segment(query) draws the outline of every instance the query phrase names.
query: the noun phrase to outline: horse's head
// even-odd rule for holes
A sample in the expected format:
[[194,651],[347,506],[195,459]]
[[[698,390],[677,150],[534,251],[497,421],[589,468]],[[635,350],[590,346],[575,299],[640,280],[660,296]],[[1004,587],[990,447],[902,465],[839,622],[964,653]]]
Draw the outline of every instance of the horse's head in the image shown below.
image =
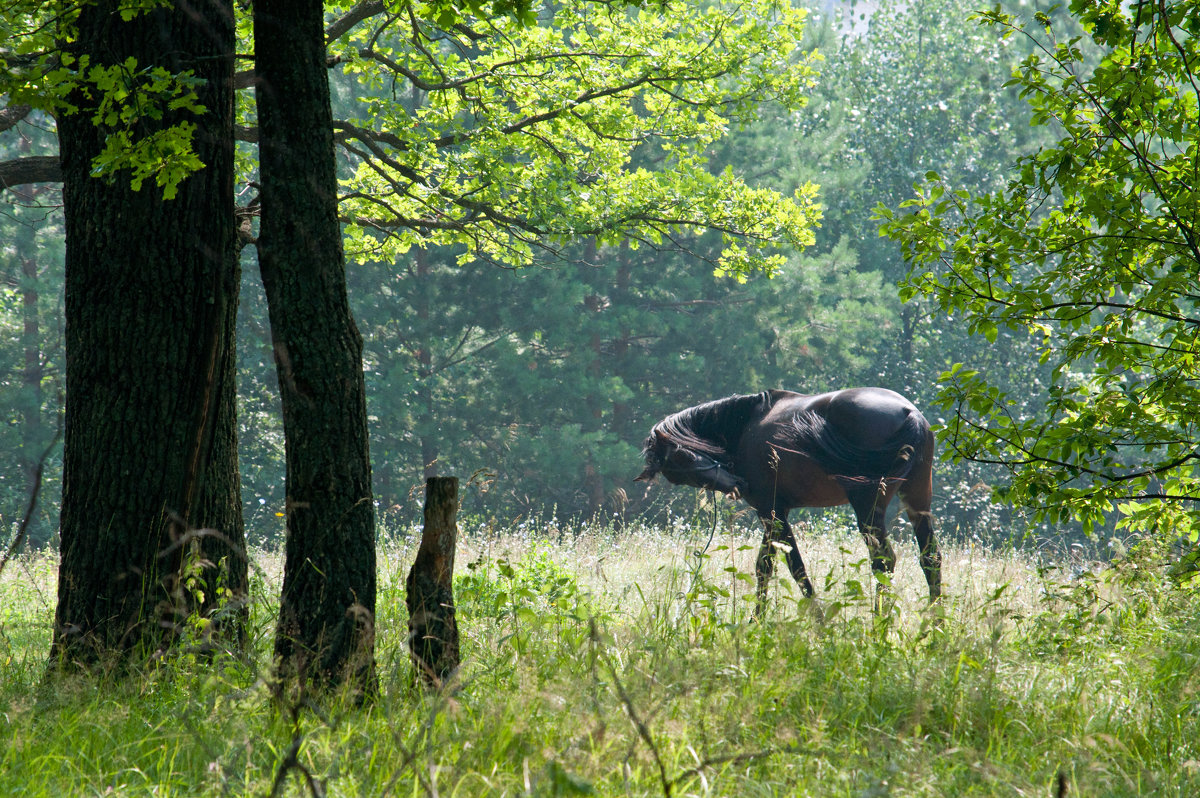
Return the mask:
[[652,481],[660,472],[670,483],[737,494],[745,487],[745,481],[730,472],[719,462],[711,456],[678,445],[656,428],[644,443],[643,452],[646,463],[645,469],[636,477],[634,481]]
[[672,448],[678,448],[672,443],[656,428],[643,442],[642,453],[646,463],[645,469],[636,477],[634,481],[652,481],[663,469]]

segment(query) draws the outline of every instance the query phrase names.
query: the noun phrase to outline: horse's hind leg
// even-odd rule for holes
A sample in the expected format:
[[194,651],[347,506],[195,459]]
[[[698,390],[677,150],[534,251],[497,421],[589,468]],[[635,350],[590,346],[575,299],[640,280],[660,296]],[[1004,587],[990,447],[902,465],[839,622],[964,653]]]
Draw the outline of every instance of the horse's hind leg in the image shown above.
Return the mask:
[[941,557],[933,526],[933,516],[930,510],[932,494],[931,475],[923,474],[910,480],[900,494],[903,506],[912,524],[919,549],[920,563],[927,582],[931,601],[935,601],[941,597]]
[[942,552],[937,549],[937,539],[934,533],[934,514],[927,509],[923,510],[913,508],[905,501],[905,509],[912,524],[912,533],[917,536],[917,547],[920,554],[920,570],[925,571],[925,582],[929,584],[929,601],[935,601],[942,597]]
[[[884,490],[873,488],[856,490],[849,493],[850,503],[855,513],[860,533],[866,544],[870,556],[872,572],[878,577],[886,573],[889,578],[894,573],[896,557],[887,535],[886,520],[886,508],[890,498]],[[875,611],[882,609],[882,600],[889,580],[878,578],[875,600]]]
[[914,532],[919,548],[921,566],[927,581],[931,601],[935,601],[941,597],[941,557],[933,527],[933,517],[930,511],[916,512],[909,510],[908,515],[914,527]]

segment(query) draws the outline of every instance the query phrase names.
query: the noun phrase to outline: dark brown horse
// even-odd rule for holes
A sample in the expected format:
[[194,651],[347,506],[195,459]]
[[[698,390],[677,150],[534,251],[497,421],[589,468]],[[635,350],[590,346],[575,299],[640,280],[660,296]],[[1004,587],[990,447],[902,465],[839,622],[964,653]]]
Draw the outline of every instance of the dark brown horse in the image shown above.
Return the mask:
[[810,396],[780,390],[730,397],[682,410],[655,425],[642,450],[647,465],[637,480],[651,480],[660,472],[669,482],[728,493],[745,499],[764,523],[764,536],[756,563],[758,612],[765,606],[768,581],[773,572],[773,543],[788,546],[786,560],[793,576],[809,598],[814,594],[787,517],[793,508],[851,505],[869,551],[873,572],[892,574],[896,557],[887,537],[885,509],[897,493],[912,523],[931,600],[941,595],[940,555],[933,530],[931,507],[934,439],[927,421],[911,402],[893,391],[880,388],[857,388]]

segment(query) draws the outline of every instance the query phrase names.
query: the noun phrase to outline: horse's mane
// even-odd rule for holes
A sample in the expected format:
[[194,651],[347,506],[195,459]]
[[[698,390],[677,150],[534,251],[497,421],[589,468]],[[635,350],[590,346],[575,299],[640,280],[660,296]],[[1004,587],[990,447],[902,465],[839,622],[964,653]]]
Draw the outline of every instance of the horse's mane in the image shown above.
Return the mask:
[[899,448],[907,445],[920,452],[929,425],[920,413],[910,413],[895,434],[877,448],[870,448],[859,445],[843,436],[820,414],[807,410],[798,413],[793,417],[789,437],[796,448],[812,456],[823,469],[832,476],[848,475],[876,479],[888,476],[905,477],[917,458],[911,456],[902,466],[903,473],[893,473]]
[[765,391],[757,394],[732,396],[712,401],[680,411],[667,417],[653,428],[652,436],[662,436],[679,447],[707,454],[719,461],[728,462],[743,431],[752,418],[765,414],[771,407],[770,393]]

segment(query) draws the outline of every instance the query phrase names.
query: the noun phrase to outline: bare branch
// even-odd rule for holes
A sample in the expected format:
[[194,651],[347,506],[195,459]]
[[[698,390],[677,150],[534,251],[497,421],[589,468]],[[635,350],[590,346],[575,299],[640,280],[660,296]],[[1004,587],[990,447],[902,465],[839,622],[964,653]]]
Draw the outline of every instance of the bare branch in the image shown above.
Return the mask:
[[0,133],[4,132],[13,127],[27,116],[32,111],[32,107],[28,105],[13,105],[0,110]]
[[36,183],[60,183],[62,179],[59,156],[32,156],[0,162],[0,191],[24,185]]

